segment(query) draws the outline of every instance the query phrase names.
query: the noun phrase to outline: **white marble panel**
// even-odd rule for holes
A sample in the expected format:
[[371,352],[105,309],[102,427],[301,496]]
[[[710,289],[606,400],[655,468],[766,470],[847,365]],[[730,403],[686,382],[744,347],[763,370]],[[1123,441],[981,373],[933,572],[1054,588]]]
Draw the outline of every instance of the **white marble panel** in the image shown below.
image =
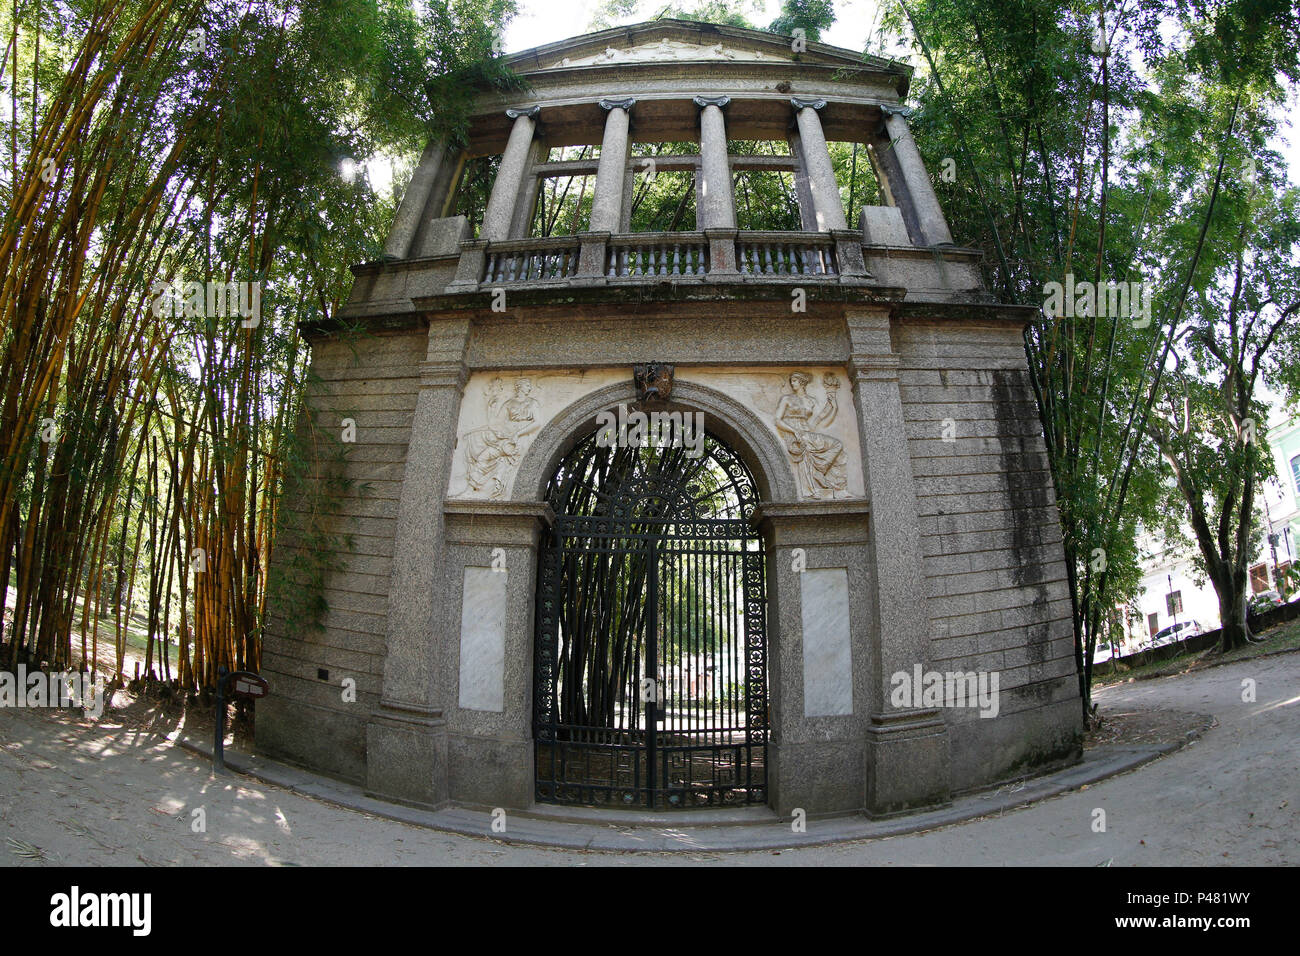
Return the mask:
[[501,713],[504,708],[505,623],[507,597],[507,572],[478,567],[465,567],[464,573],[459,672],[459,707],[466,709]]
[[[675,379],[715,389],[755,412],[787,452],[802,500],[854,498],[866,496],[858,429],[846,371],[842,367],[800,366],[761,368],[678,365]],[[544,370],[474,373],[468,381],[460,414],[448,495],[452,499],[508,499],[519,494],[513,486],[521,460],[542,428],[575,402],[600,388],[631,379],[631,368]],[[703,423],[711,431],[707,414]]]
[[805,570],[799,574],[801,598],[804,693],[804,713],[805,717],[848,715],[853,714],[852,672],[847,568]]

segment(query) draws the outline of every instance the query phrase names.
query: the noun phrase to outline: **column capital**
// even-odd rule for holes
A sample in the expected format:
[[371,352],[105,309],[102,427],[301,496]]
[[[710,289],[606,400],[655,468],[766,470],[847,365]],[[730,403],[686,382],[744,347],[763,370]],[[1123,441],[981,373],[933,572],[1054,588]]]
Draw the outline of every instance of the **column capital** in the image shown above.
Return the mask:
[[526,107],[516,107],[505,109],[505,115],[511,119],[517,119],[523,115],[531,119],[536,119],[540,112],[541,107],[537,105]]
[[454,388],[462,394],[468,378],[468,369],[463,362],[447,361],[425,361],[420,364],[420,388]]
[[730,104],[730,97],[726,95],[711,97],[697,95],[693,97],[693,102],[698,108],[702,109],[708,106],[715,106],[722,110]]
[[629,112],[636,102],[635,97],[627,97],[622,99],[602,98],[599,102],[599,106],[606,111],[610,111],[614,109],[622,109]]
[[899,105],[884,104],[880,104],[880,109],[883,116],[887,118],[894,116],[901,116],[905,119],[910,119],[916,111],[912,108]]
[[790,100],[792,107],[797,110],[808,108],[819,111],[827,105],[827,101],[823,98],[808,98],[792,97]]
[[852,386],[855,390],[861,382],[898,382],[901,358],[898,354],[860,353],[850,353],[846,364]]

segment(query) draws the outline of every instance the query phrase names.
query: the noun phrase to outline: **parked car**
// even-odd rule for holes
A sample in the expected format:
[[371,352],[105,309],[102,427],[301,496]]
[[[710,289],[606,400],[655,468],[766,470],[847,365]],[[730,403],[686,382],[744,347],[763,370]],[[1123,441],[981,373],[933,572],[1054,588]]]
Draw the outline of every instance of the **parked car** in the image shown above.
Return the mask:
[[1113,655],[1112,647],[1108,644],[1100,643],[1096,646],[1093,658],[1093,662],[1094,666],[1112,659]]
[[1187,620],[1174,625],[1167,626],[1156,633],[1151,642],[1151,647],[1157,647],[1178,642],[1202,633],[1202,626],[1196,620]]
[[1253,612],[1258,613],[1268,610],[1274,607],[1282,606],[1286,603],[1277,590],[1267,590],[1251,596],[1248,603],[1248,609]]

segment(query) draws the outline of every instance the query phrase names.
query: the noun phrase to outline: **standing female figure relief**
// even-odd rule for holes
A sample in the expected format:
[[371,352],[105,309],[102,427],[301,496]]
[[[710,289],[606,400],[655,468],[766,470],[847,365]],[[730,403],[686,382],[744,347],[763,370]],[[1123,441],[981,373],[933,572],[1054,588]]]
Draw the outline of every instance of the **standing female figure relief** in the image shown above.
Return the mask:
[[846,465],[842,441],[817,430],[831,425],[837,413],[838,379],[831,372],[822,377],[827,399],[819,410],[817,400],[806,393],[813,376],[798,370],[788,377],[791,393],[782,396],[775,414],[775,425],[785,442],[803,492],[814,498],[834,497],[836,492],[843,492],[847,486]]

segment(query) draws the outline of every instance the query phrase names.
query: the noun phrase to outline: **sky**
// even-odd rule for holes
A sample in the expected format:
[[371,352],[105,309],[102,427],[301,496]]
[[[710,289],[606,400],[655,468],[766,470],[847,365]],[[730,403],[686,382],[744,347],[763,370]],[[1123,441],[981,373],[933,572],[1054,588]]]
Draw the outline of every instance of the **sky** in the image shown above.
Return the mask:
[[[507,52],[516,52],[585,33],[599,4],[598,0],[520,0],[520,13],[504,33],[504,46]],[[837,0],[835,7],[837,21],[822,37],[822,42],[861,51],[878,16],[878,4],[873,0]],[[779,0],[766,0],[761,4],[762,12],[751,15],[753,22],[765,24],[777,18],[780,6]],[[633,23],[652,18],[666,4],[652,1],[641,5],[642,12],[621,22]]]

